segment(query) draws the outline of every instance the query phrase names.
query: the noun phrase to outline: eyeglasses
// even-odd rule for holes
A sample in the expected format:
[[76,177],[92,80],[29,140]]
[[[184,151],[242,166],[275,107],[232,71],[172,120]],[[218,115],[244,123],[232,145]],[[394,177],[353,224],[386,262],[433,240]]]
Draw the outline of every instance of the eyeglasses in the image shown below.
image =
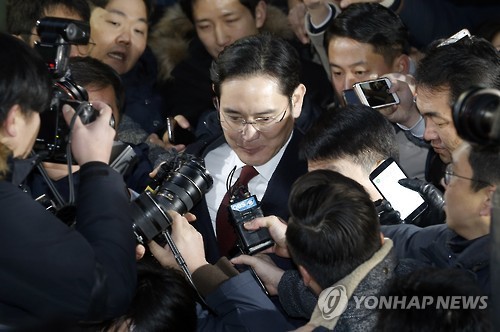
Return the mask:
[[463,29],[448,38],[439,44],[438,45],[437,47],[440,47],[452,44],[457,42],[461,40],[466,37],[471,38],[471,35],[468,29]]
[[219,107],[218,100],[214,99],[214,104],[218,111],[219,116],[219,120],[221,125],[224,129],[229,130],[240,132],[244,129],[246,125],[252,125],[254,129],[260,132],[265,132],[271,130],[275,124],[280,123],[284,118],[288,109],[290,104],[288,104],[283,111],[276,115],[272,116],[259,117],[254,119],[253,121],[247,121],[242,117],[238,115],[234,115],[228,114],[220,110]]
[[474,182],[480,183],[488,185],[492,185],[491,184],[485,181],[479,180],[458,175],[453,172],[453,166],[452,164],[448,164],[445,171],[443,181],[444,179],[444,184],[447,185],[450,183],[451,179],[452,175],[453,176],[467,180]]

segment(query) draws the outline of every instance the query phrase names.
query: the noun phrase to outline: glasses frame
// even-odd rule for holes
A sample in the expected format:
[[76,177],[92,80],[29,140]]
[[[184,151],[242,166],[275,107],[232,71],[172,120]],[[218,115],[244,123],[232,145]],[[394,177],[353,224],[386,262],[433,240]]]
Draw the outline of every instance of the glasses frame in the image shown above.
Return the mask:
[[448,164],[446,167],[444,174],[443,180],[445,185],[449,185],[452,176],[467,180],[478,183],[481,183],[490,186],[491,184],[485,181],[475,179],[462,176],[457,174],[453,172],[453,168],[452,164]]
[[[218,113],[219,122],[224,129],[231,130],[237,132],[242,132],[245,128],[246,125],[251,125],[256,131],[261,132],[266,132],[270,130],[273,126],[283,121],[285,117],[287,110],[291,107],[292,103],[291,98],[289,101],[283,111],[273,116],[265,117],[260,117],[253,120],[255,121],[248,121],[242,118],[239,128],[233,128],[227,120],[223,120],[222,118],[226,118],[224,112],[220,110],[218,98],[214,98],[214,105]],[[257,121],[264,118],[268,118],[273,121],[261,127]],[[281,118],[279,120],[275,121],[277,118]],[[226,124],[226,126],[223,125]],[[264,128],[264,130],[261,129]]]

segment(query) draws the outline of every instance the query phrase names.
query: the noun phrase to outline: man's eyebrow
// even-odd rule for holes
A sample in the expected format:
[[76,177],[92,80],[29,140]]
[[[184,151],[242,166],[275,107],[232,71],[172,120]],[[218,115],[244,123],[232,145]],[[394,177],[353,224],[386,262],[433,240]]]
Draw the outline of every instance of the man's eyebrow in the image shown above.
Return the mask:
[[[360,61],[356,62],[351,64],[350,63],[348,67],[353,67],[361,65],[364,65],[368,62],[364,61]],[[341,68],[341,66],[331,62],[329,62],[330,67],[334,67]]]
[[[126,18],[127,16],[124,12],[117,9],[110,9],[106,11],[110,12],[108,13],[116,14],[122,17]],[[143,18],[140,18],[136,20],[144,23],[147,24],[147,19]]]
[[430,111],[424,112],[419,109],[418,109],[420,113],[423,117],[427,117],[438,118],[445,120],[448,120],[439,113],[434,111]]

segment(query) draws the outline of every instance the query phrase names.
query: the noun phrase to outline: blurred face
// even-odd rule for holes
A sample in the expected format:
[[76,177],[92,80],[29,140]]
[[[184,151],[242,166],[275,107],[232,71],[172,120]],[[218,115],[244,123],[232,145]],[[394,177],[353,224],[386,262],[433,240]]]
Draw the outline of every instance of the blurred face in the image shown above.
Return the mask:
[[493,37],[491,42],[494,47],[498,50],[500,51],[500,32],[499,32]]
[[444,163],[451,163],[451,153],[460,145],[462,141],[459,137],[454,126],[452,116],[452,110],[449,101],[449,89],[438,89],[441,91],[433,91],[424,87],[417,86],[417,93],[416,104],[421,114],[425,120],[425,126],[424,139],[430,142],[434,151],[438,154]]
[[398,71],[389,66],[384,59],[383,55],[376,53],[372,45],[365,43],[361,43],[349,38],[341,37],[335,37],[329,41],[328,48],[328,55],[332,77],[332,83],[336,92],[340,96],[342,90],[351,89],[354,83],[368,80],[375,79],[387,73]]
[[[50,8],[44,12],[44,17],[52,17],[68,19],[83,21],[83,18],[77,13],[71,10],[63,5],[58,5]],[[70,56],[87,56],[89,52],[89,45],[71,45],[70,52]],[[40,37],[37,33],[36,27],[34,27],[32,31],[32,35],[30,37],[30,46],[34,48],[35,41],[40,41]]]
[[91,36],[95,45],[92,49],[90,55],[109,65],[116,70],[119,74],[123,74],[129,71],[136,63],[144,51],[146,46],[148,31],[146,6],[143,0],[110,0],[105,9],[97,7],[92,11],[90,23],[91,25]]
[[256,8],[255,15],[255,19],[247,7],[241,4],[239,0],[198,0],[193,3],[193,16],[197,33],[198,36],[210,55],[214,58],[227,46],[244,37],[258,34],[258,29],[264,24],[266,7],[264,1],[260,1]]
[[445,209],[448,227],[458,233],[462,235],[466,229],[480,227],[481,223],[481,211],[484,200],[484,192],[489,188],[484,188],[477,192],[472,190],[472,181],[470,180],[473,176],[473,171],[468,160],[471,147],[467,144],[463,144],[455,150],[452,155],[451,169],[454,175],[452,175],[444,193],[445,203],[446,201]]
[[[267,76],[253,76],[251,77],[229,79],[222,83],[219,108],[221,123],[226,141],[245,164],[255,166],[263,165],[276,155],[289,138],[293,128],[294,121],[300,114],[305,89],[304,85],[299,85],[291,98],[282,94],[275,80]],[[265,132],[259,132],[250,124],[242,125],[241,130],[230,129],[224,121],[230,121],[241,124],[242,121],[253,122],[271,118],[270,123]]]

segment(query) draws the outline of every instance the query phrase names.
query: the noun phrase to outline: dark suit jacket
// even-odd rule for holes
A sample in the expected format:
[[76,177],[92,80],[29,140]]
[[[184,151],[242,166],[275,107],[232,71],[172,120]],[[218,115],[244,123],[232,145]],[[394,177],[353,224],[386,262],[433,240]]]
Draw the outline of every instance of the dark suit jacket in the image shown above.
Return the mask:
[[[269,182],[266,190],[261,202],[261,207],[265,216],[272,215],[278,216],[285,220],[289,218],[288,205],[288,199],[291,187],[294,182],[298,177],[307,172],[307,160],[300,160],[298,155],[299,145],[302,135],[298,130],[294,130],[293,135],[278,165]],[[213,229],[205,198],[192,208],[191,212],[197,216],[197,221],[192,225],[203,235],[205,248],[206,257],[209,263],[215,264],[220,257],[217,240]],[[192,144],[186,149],[186,153],[190,153],[204,158],[208,153],[223,144],[225,140],[223,136],[220,136],[211,141],[203,141]]]

